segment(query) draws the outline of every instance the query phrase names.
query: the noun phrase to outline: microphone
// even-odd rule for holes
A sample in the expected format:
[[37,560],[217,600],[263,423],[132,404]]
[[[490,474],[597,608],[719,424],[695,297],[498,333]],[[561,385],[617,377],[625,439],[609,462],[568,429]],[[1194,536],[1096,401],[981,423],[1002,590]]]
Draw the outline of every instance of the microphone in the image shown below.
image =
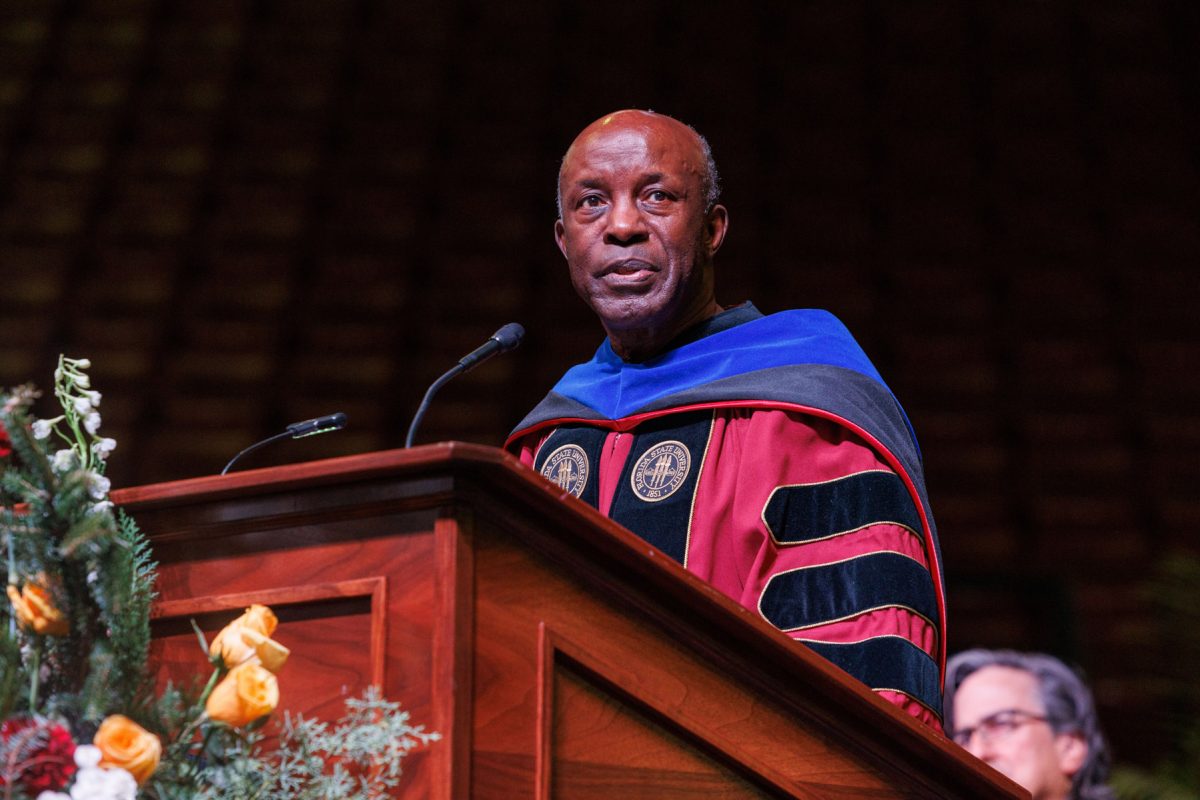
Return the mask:
[[405,442],[405,448],[411,447],[418,427],[435,393],[447,382],[454,377],[475,367],[498,352],[506,352],[515,348],[520,344],[525,332],[523,327],[517,323],[509,323],[503,326],[479,347],[464,357],[452,368],[436,380],[428,389],[409,427]]
[[225,466],[220,474],[225,475],[235,463],[245,455],[266,445],[284,438],[291,438],[296,439],[344,429],[347,423],[347,415],[341,412],[331,414],[287,425],[285,431],[257,442],[244,449],[232,458]]
[[347,422],[346,414],[339,412],[287,425],[286,431],[294,438],[300,438],[340,430],[346,426]]
[[503,326],[482,345],[466,356],[459,360],[460,372],[468,371],[496,353],[510,351],[519,345],[524,335],[524,329],[519,323],[509,323]]

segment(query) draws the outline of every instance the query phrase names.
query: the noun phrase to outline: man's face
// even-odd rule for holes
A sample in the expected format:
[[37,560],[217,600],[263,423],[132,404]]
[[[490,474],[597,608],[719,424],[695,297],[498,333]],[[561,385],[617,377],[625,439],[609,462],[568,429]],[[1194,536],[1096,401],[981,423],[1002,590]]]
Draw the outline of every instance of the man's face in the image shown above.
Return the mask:
[[720,205],[706,213],[704,191],[705,160],[694,133],[673,119],[636,112],[621,112],[594,123],[581,134],[569,150],[560,175],[562,218],[555,226],[556,241],[568,263],[573,286],[601,320],[611,339],[649,329],[672,337],[688,325],[705,318],[714,310],[712,257],[724,237],[726,213]]
[[1030,791],[1034,800],[1058,800],[1069,796],[1072,776],[1082,767],[1088,749],[1081,738],[1073,734],[1056,734],[1044,719],[1045,711],[1039,695],[1036,676],[1023,670],[993,664],[973,672],[961,683],[953,698],[953,727],[956,733],[976,729],[964,746],[970,752]]

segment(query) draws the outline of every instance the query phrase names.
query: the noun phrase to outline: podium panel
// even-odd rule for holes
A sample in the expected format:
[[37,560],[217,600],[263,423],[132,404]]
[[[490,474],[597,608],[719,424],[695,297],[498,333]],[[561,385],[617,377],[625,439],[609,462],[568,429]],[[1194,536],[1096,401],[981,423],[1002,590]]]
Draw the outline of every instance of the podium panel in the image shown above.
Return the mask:
[[374,684],[445,738],[406,760],[402,797],[442,800],[640,798],[1020,798],[1023,791],[708,586],[652,547],[491,447],[444,444],[128,489],[113,494],[149,535],[161,570],[152,649],[160,680],[187,681],[205,668],[190,621],[211,634],[252,602],[271,604],[281,620],[276,637],[294,653],[280,676],[283,707],[329,719],[341,716],[343,699]]

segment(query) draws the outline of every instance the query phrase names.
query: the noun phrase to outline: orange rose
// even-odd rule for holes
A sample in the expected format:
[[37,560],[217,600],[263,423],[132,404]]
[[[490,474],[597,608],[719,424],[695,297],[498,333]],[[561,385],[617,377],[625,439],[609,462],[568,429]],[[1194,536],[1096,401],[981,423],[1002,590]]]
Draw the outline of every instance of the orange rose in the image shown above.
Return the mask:
[[269,607],[256,604],[246,610],[242,616],[225,626],[213,640],[210,646],[210,655],[214,657],[219,655],[227,668],[232,668],[256,658],[274,672],[282,666],[289,653],[288,649],[270,639],[279,621]]
[[150,777],[158,766],[162,751],[161,742],[156,736],[126,717],[114,714],[104,720],[95,734],[93,743],[102,753],[101,766],[122,768],[129,772],[140,786]]
[[278,642],[252,630],[244,629],[241,635],[243,642],[251,646],[259,663],[271,672],[276,673],[281,669],[290,654],[290,650]]
[[274,711],[279,702],[278,684],[274,675],[258,663],[247,662],[232,669],[211,693],[206,704],[206,710],[210,718],[238,728]]
[[7,587],[7,593],[12,605],[16,617],[22,625],[40,635],[65,636],[69,631],[69,623],[64,613],[53,605],[49,592],[36,584],[27,582],[20,593],[12,584]]

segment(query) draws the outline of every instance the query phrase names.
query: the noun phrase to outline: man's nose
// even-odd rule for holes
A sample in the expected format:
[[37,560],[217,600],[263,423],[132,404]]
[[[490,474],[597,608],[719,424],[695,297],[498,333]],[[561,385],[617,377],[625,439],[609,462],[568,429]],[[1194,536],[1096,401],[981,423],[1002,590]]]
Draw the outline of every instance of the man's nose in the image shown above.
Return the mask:
[[634,244],[645,240],[647,236],[645,221],[640,208],[631,200],[624,199],[615,201],[609,212],[605,234],[605,241],[612,244],[625,245]]

